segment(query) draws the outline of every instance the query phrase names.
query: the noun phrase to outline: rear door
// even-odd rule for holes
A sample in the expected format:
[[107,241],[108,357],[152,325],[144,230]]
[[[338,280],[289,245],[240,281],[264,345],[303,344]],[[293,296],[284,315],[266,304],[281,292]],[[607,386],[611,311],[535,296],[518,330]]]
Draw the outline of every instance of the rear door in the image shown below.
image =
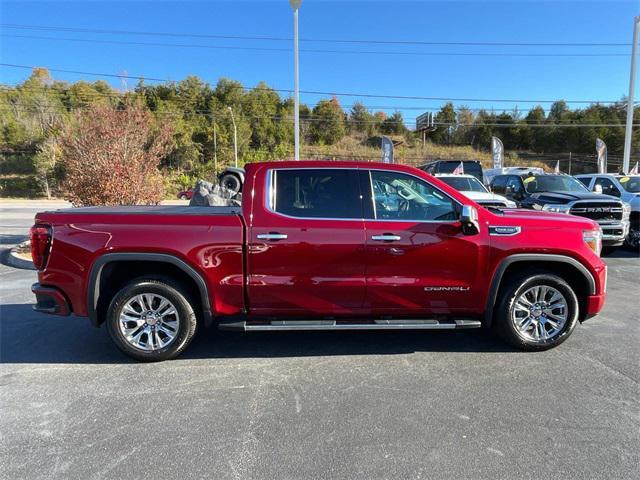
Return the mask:
[[252,313],[268,315],[304,315],[328,316],[361,312],[365,291],[365,243],[361,196],[359,190],[356,169],[306,168],[269,169],[255,180],[265,182],[266,198],[253,204],[263,207],[253,211],[248,231],[248,302]]
[[478,307],[478,299],[483,297],[479,275],[488,250],[483,243],[487,237],[482,235],[465,236],[462,232],[458,217],[461,206],[458,202],[423,179],[403,172],[373,169],[361,175],[361,188],[365,197],[364,207],[367,250],[367,293],[365,299],[365,307],[375,314],[404,315],[444,314],[473,310]]

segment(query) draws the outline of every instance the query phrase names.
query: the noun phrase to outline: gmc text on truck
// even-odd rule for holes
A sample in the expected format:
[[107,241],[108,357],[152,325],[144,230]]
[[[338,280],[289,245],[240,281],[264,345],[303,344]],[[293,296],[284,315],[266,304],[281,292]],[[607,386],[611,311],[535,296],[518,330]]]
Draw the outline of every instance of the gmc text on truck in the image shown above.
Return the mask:
[[215,324],[218,328],[241,330],[319,330],[446,329],[493,328],[510,344],[525,350],[543,350],[560,344],[571,334],[576,324],[598,313],[605,303],[606,267],[599,257],[602,232],[594,220],[547,212],[487,209],[423,171],[408,166],[349,162],[273,162],[247,165],[242,207],[203,207],[173,206],[78,208],[38,214],[31,232],[32,254],[40,281],[32,287],[37,299],[36,310],[52,314],[86,316],[94,326],[105,325],[116,345],[125,353],[144,362],[174,358],[188,346],[198,328]]

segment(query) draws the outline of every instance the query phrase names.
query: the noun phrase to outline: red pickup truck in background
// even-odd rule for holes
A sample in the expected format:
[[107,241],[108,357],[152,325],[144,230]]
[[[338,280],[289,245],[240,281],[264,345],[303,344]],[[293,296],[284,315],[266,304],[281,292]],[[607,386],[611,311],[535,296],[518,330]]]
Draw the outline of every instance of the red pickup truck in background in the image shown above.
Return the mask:
[[36,310],[53,314],[87,316],[95,327],[104,323],[116,345],[125,353],[144,362],[175,358],[189,345],[199,325],[242,330],[326,330],[495,328],[510,344],[526,350],[543,350],[562,343],[578,323],[598,313],[605,302],[606,267],[599,257],[602,233],[595,222],[580,217],[535,211],[486,209],[423,171],[408,166],[351,162],[274,162],[247,165],[242,207],[139,206],[74,208],[38,214],[31,235],[33,257],[40,281],[32,287],[37,299]]

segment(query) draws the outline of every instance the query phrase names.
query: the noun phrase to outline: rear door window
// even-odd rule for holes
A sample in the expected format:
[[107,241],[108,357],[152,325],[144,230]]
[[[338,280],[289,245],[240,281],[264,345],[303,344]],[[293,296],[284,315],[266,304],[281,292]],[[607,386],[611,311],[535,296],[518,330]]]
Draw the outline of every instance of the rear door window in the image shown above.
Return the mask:
[[275,189],[271,199],[271,208],[276,212],[289,216],[303,218],[354,219],[362,219],[360,192],[355,172],[347,169],[283,169],[274,171],[272,184]]

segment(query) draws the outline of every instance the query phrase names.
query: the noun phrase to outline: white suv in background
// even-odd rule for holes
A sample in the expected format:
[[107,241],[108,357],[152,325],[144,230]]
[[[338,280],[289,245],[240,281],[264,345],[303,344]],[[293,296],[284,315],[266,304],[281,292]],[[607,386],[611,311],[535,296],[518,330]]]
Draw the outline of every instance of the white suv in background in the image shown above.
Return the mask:
[[469,198],[473,200],[480,205],[501,208],[517,208],[516,203],[500,195],[491,193],[475,176],[464,174],[436,174],[435,176],[440,180],[459,191]]
[[640,175],[597,174],[590,174],[576,175],[575,177],[586,186],[589,190],[617,197],[630,206],[630,229],[626,241],[627,245],[635,249],[640,246]]

